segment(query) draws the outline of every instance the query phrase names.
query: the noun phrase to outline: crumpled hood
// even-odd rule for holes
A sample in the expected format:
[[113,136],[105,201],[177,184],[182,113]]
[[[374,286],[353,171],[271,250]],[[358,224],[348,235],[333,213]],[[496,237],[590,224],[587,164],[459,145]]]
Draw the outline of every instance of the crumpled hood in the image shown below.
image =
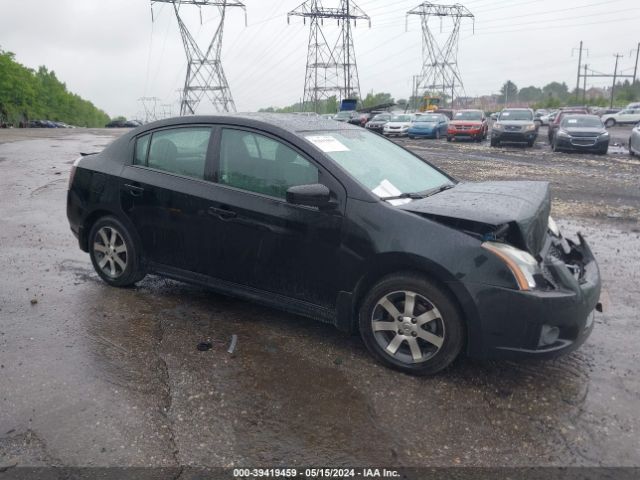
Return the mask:
[[518,232],[524,247],[534,256],[542,250],[547,229],[551,203],[548,183],[535,181],[491,181],[493,182],[461,183],[452,188],[428,197],[397,206],[401,209],[429,216],[465,220],[479,223],[494,227],[508,224]]

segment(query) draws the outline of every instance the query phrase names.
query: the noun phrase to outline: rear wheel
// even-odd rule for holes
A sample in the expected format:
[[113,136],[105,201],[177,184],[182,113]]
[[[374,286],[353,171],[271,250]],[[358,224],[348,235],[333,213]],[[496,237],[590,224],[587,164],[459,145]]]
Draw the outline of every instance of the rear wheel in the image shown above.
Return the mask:
[[110,285],[118,287],[130,286],[145,277],[145,273],[141,266],[139,251],[131,235],[123,224],[113,216],[107,216],[98,220],[91,229],[89,236],[89,251],[91,260],[95,270],[102,279]]
[[371,354],[384,365],[413,375],[429,375],[434,374],[450,365],[461,351],[464,341],[464,330],[462,318],[454,301],[438,285],[418,274],[394,274],[384,278],[373,287],[362,303],[359,314],[359,327],[364,342]]
[[605,121],[605,126],[608,127],[612,127],[616,125],[616,123],[615,119],[611,118],[610,118]]

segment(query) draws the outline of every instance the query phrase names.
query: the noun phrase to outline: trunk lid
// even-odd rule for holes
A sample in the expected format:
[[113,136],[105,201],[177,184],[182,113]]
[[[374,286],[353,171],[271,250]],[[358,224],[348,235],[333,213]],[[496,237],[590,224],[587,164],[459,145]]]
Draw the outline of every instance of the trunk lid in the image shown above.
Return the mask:
[[548,225],[548,219],[551,204],[548,183],[533,181],[492,181],[494,182],[460,183],[452,188],[426,198],[417,200],[398,206],[398,208],[438,220],[438,218],[447,219],[456,219],[473,222],[496,228],[506,224],[517,234],[519,246],[535,256],[542,250]]

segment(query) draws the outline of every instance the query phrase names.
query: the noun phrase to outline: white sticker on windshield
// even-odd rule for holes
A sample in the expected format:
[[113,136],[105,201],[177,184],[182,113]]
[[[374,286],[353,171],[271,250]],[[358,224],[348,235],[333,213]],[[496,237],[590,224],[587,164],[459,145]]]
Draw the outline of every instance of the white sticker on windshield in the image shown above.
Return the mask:
[[350,149],[335,138],[335,137],[327,135],[315,135],[313,136],[306,136],[305,138],[325,153],[350,151]]
[[577,119],[568,119],[568,123],[577,123]]
[[504,112],[503,111],[502,116],[506,116],[505,117],[510,115],[510,113],[508,112]]
[[[373,189],[372,193],[382,198],[387,197],[392,197],[401,195],[402,192],[389,181],[387,179],[383,179],[378,186]],[[387,201],[394,206],[411,202],[411,199],[396,199]]]

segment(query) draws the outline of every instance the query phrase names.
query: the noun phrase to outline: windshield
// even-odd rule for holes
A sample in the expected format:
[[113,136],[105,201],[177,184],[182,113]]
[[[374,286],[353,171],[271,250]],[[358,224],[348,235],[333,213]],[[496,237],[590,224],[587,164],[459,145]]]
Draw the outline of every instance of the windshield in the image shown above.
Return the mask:
[[457,112],[455,115],[454,120],[468,120],[479,121],[483,118],[481,112],[475,111],[463,111],[461,112]]
[[533,120],[532,112],[527,110],[505,110],[500,113],[499,120],[506,121],[522,121]]
[[387,114],[376,114],[372,119],[372,121],[388,121],[391,117],[391,115]]
[[410,116],[412,115],[394,115],[396,116],[392,116],[390,120],[392,122],[411,122],[412,117]]
[[306,139],[324,152],[357,181],[380,197],[394,196],[406,193],[423,192],[444,185],[453,185],[452,181],[427,163],[387,139],[365,130],[347,130],[309,133],[305,135]]
[[336,114],[334,118],[350,118],[352,114],[352,112],[350,111],[341,111]]
[[438,122],[443,118],[439,115],[421,115],[417,117],[416,116],[415,122],[420,123],[431,123]]
[[563,118],[561,123],[562,127],[567,128],[604,128],[602,121],[599,118],[580,115],[581,116],[570,116]]

